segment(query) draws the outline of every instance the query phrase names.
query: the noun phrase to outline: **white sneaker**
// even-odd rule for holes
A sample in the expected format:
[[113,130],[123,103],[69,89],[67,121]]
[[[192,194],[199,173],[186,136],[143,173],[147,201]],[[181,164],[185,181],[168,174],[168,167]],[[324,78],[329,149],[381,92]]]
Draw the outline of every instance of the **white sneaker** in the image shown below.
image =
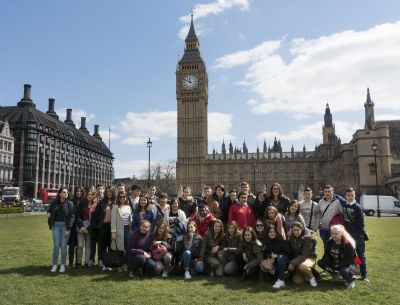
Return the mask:
[[348,282],[346,285],[348,289],[353,289],[355,287],[355,283],[353,280],[352,282]]
[[213,270],[211,270],[210,273],[210,277],[214,277],[214,275],[215,275]]
[[59,267],[57,265],[53,265],[50,272],[54,273],[55,272],[57,271],[57,267]]
[[317,282],[315,278],[316,277],[314,277],[310,279],[309,282],[312,288],[313,287],[317,287]]
[[191,279],[191,275],[190,275],[189,271],[185,271],[184,278],[187,279]]
[[127,272],[128,270],[128,266],[125,264],[122,265],[122,270],[123,272]]
[[281,289],[279,288],[285,287],[285,282],[278,279],[275,283],[272,288],[277,289]]
[[[168,275],[167,271],[163,271],[162,276],[163,278],[167,278],[168,276]],[[185,277],[186,279],[186,274]]]
[[61,265],[59,271],[60,273],[64,273],[65,271],[65,265]]
[[108,271],[108,268],[105,266],[103,266],[102,269],[102,271]]
[[103,260],[99,260],[98,264],[101,269],[104,265],[102,261]]

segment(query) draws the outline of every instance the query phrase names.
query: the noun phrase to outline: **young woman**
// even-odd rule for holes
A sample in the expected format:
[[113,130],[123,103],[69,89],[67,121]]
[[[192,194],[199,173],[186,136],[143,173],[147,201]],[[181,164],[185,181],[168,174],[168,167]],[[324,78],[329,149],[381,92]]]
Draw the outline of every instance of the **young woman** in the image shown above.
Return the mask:
[[173,256],[172,252],[175,239],[169,232],[166,222],[162,222],[157,225],[153,238],[152,249],[152,258],[155,262],[155,271],[158,275],[162,273],[162,277],[164,278],[168,277],[168,274],[170,270]]
[[266,233],[265,226],[263,219],[257,219],[256,221],[255,230],[257,235],[257,239],[262,243],[263,246],[262,247],[262,250],[266,242],[266,237],[267,237]]
[[[111,240],[112,238],[111,247],[112,250],[127,251],[130,235],[131,219],[132,211],[127,199],[127,194],[124,192],[119,192],[117,197],[116,204],[113,206],[111,214]],[[127,267],[126,263],[128,258],[125,255],[125,262],[123,266],[119,271],[127,271]]]
[[103,257],[107,249],[111,249],[111,213],[113,205],[115,202],[115,194],[113,189],[111,186],[107,186],[105,192],[104,198],[102,199],[97,206],[93,216],[93,220],[91,223],[90,228],[98,228],[98,237],[99,249],[98,247],[99,255],[99,265],[103,271],[108,270],[103,264]]
[[65,266],[67,255],[67,244],[70,234],[71,229],[75,221],[75,211],[74,204],[68,200],[68,191],[66,187],[61,187],[58,191],[56,199],[51,204],[47,213],[49,229],[52,230],[53,240],[53,264],[51,272],[56,272],[57,268],[58,258],[60,249],[61,247],[61,264],[59,272],[65,272]]
[[275,183],[271,186],[268,201],[269,201],[269,205],[272,206],[276,207],[281,214],[284,215],[287,211],[289,203],[289,199],[285,196],[284,196],[282,188],[280,184],[279,183]]
[[178,200],[175,198],[173,198],[170,203],[170,210],[165,213],[164,217],[165,221],[168,226],[169,230],[172,231],[176,238],[178,242],[182,240],[185,233],[187,219],[185,213],[181,210],[179,209]]
[[272,275],[278,274],[278,278],[276,282],[273,286],[276,290],[285,286],[285,272],[289,263],[288,254],[290,251],[289,247],[286,241],[282,238],[273,225],[267,225],[266,232],[267,236],[265,245],[263,253],[264,258],[260,265],[261,270]]
[[77,220],[78,236],[77,259],[77,267],[82,265],[83,250],[85,247],[85,258],[84,267],[88,269],[89,265],[91,248],[91,238],[89,229],[91,221],[93,218],[94,213],[93,212],[92,207],[97,205],[97,198],[95,193],[88,191],[86,198],[87,199],[79,203],[77,210]]
[[[93,222],[92,225],[87,228],[89,232],[90,238],[90,258],[87,266],[85,267],[90,267],[95,264],[96,248],[98,248],[99,242],[99,231],[97,227],[93,226]],[[91,219],[95,218],[91,216],[93,216],[97,207],[98,201],[97,193],[95,188],[93,186],[88,192],[86,198],[86,200],[91,202],[92,203],[90,209],[90,219]],[[99,251],[98,253],[98,260],[100,264],[100,260]]]
[[170,210],[170,206],[168,203],[168,195],[165,193],[161,193],[159,197],[159,203],[157,206],[157,225],[164,222],[165,220],[165,214]]
[[184,277],[186,279],[191,279],[190,268],[193,268],[194,271],[199,273],[203,272],[203,263],[198,260],[201,251],[202,239],[201,235],[199,235],[195,221],[189,221],[187,225],[187,232],[184,237],[182,241],[182,252],[181,259],[183,266],[185,270]]
[[346,281],[347,288],[354,288],[355,286],[354,278],[361,273],[358,266],[355,262],[355,249],[356,245],[354,240],[342,225],[333,225],[330,230],[331,238],[328,242],[325,252],[321,260],[318,261],[318,266],[322,269],[334,276],[339,273]]
[[242,237],[242,243],[240,251],[239,251],[242,257],[244,264],[242,272],[243,272],[242,278],[252,277],[257,275],[259,270],[259,266],[262,259],[261,242],[257,240],[256,233],[253,228],[248,226],[243,230]]
[[[71,228],[70,237],[68,243],[68,247],[69,267],[73,267],[74,263],[74,259],[75,253],[77,246],[78,241],[77,236],[77,231],[76,220],[75,222]],[[86,194],[84,188],[82,187],[77,187],[74,192],[74,196],[72,201],[74,205],[76,211],[80,203],[81,202],[86,198]]]
[[291,236],[291,227],[294,222],[300,222],[305,230],[306,231],[308,231],[303,217],[300,213],[301,209],[300,203],[296,200],[291,200],[288,207],[288,211],[285,215],[285,228],[286,236],[289,237]]
[[[220,184],[219,184],[215,187],[213,196],[212,197],[213,200],[218,202],[218,208],[220,212],[219,215],[214,215],[214,217],[221,219],[222,222],[225,223],[227,222],[230,205],[229,197],[227,196],[226,191],[224,185]],[[211,206],[210,208],[210,212],[212,210]]]
[[309,230],[307,233],[304,229],[303,225],[299,222],[293,222],[291,228],[292,233],[289,238],[289,243],[291,247],[291,256],[293,257],[288,266],[288,270],[293,273],[292,279],[295,284],[301,284],[305,281],[308,281],[312,287],[316,287],[317,283],[312,271],[316,263],[316,245],[317,241],[315,232]]
[[127,250],[128,256],[128,268],[129,272],[128,276],[132,279],[137,279],[141,276],[143,272],[149,275],[153,275],[155,268],[155,262],[151,258],[151,252],[150,250],[152,242],[151,224],[148,220],[144,219],[140,222],[139,230],[133,231],[130,238],[129,245]]
[[142,220],[147,220],[150,222],[151,226],[151,231],[153,232],[155,228],[156,224],[156,218],[157,216],[148,199],[146,196],[141,195],[139,198],[139,204],[136,210],[133,211],[132,216],[132,225],[131,230],[134,231],[139,229],[140,224]]
[[181,197],[179,197],[179,209],[183,211],[185,213],[186,217],[187,218],[192,216],[197,210],[197,202],[193,197],[191,193],[191,187],[187,186],[183,187],[183,192]]
[[264,217],[266,208],[268,207],[268,199],[267,195],[265,191],[259,191],[257,195],[255,200],[254,203],[251,204],[251,206],[255,215],[257,219],[262,218]]
[[202,244],[202,246],[198,260],[204,262],[209,267],[210,271],[210,276],[216,275],[219,276],[223,276],[224,273],[222,264],[217,257],[218,253],[221,248],[223,239],[225,234],[224,233],[224,227],[222,221],[217,219],[211,224],[210,228],[205,235]]
[[285,240],[286,236],[284,224],[284,218],[279,212],[277,208],[273,206],[270,206],[266,209],[265,214],[265,224],[268,226],[273,225],[278,234]]
[[237,254],[241,243],[241,235],[238,229],[237,223],[233,221],[227,224],[227,231],[223,240],[222,241],[221,249],[218,253],[218,258],[221,263],[223,267],[224,274],[229,275],[233,275],[238,273],[239,269],[239,262]]

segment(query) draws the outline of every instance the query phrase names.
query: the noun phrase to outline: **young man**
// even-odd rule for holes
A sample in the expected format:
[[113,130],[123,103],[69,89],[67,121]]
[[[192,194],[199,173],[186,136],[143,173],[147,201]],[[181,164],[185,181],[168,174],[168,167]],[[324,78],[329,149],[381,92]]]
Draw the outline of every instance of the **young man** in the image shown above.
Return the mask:
[[203,237],[207,231],[211,222],[213,222],[215,219],[210,213],[207,207],[207,206],[202,203],[201,202],[198,206],[198,211],[189,218],[195,222],[198,229],[199,234]]
[[319,211],[321,215],[320,225],[319,226],[320,236],[324,244],[324,251],[330,238],[330,223],[333,217],[338,214],[342,214],[341,202],[345,202],[345,199],[340,196],[334,194],[334,189],[331,184],[327,184],[324,188],[324,197],[319,201],[318,205]]
[[228,216],[228,222],[235,221],[236,221],[237,224],[239,228],[243,229],[247,227],[248,226],[254,227],[256,222],[255,216],[252,209],[247,203],[248,198],[248,194],[244,192],[240,192],[239,195],[239,201],[231,206],[230,209]]
[[121,182],[120,181],[117,185],[116,196],[121,192],[125,192],[125,184]]
[[256,196],[255,195],[251,193],[250,188],[250,184],[244,181],[240,184],[240,192],[243,192],[248,194],[248,198],[247,203],[253,203],[256,198]]
[[137,185],[132,185],[131,188],[130,195],[128,196],[128,200],[130,207],[131,205],[132,210],[134,210],[136,209],[138,204],[139,204],[139,198],[141,191],[141,187]]
[[203,191],[203,203],[207,205],[212,199],[212,188],[209,186],[204,186]]
[[99,184],[96,187],[96,194],[98,198],[98,202],[102,201],[104,197],[104,194],[105,190],[103,185]]
[[150,204],[154,205],[158,204],[159,200],[159,198],[155,195],[156,193],[156,186],[154,185],[150,185],[148,189],[147,195],[149,200]]
[[355,192],[353,188],[348,188],[345,192],[346,202],[343,206],[343,216],[347,226],[348,231],[354,239],[356,243],[356,252],[361,261],[360,270],[362,279],[367,282],[369,282],[366,263],[365,250],[365,243],[364,234],[365,230],[364,225],[364,216],[363,211],[360,205],[356,202],[355,197]]
[[318,207],[318,203],[313,201],[312,202],[312,197],[313,193],[311,188],[310,187],[306,187],[304,191],[304,200],[300,203],[301,207],[301,214],[303,217],[306,225],[308,229],[310,229],[316,232],[319,226],[320,220],[320,215],[321,217],[320,211]]

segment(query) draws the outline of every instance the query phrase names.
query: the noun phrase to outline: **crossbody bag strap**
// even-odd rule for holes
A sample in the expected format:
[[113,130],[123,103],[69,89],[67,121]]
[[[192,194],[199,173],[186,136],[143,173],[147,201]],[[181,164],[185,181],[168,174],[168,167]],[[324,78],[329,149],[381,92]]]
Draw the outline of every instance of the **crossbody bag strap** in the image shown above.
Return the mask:
[[321,217],[321,221],[322,220],[327,210],[330,206],[332,203],[331,201],[329,204],[325,209]]
[[311,226],[313,214],[314,203],[311,199],[311,211],[309,223],[309,229],[311,229]]

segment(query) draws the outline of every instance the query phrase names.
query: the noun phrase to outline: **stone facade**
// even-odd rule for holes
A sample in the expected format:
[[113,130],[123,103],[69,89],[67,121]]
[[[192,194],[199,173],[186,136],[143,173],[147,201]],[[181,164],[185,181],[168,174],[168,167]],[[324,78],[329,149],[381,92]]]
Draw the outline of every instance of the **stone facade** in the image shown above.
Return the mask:
[[[400,121],[383,121],[375,122],[373,103],[368,89],[365,105],[365,128],[354,132],[351,142],[342,144],[335,132],[335,126],[328,103],[326,106],[322,131],[322,144],[316,146],[314,151],[305,151],[295,152],[293,148],[288,152],[282,151],[282,145],[276,138],[272,148],[268,147],[264,140],[263,150],[257,149],[256,153],[249,153],[246,143],[240,149],[229,142],[228,150],[224,142],[221,147],[221,154],[214,150],[211,155],[207,153],[207,126],[208,80],[205,64],[200,54],[199,45],[192,20],[189,32],[185,41],[186,45],[184,54],[178,64],[176,80],[178,127],[177,176],[178,185],[190,185],[195,193],[200,193],[204,185],[214,186],[221,182],[229,189],[238,188],[242,181],[247,181],[254,192],[263,189],[267,189],[275,182],[279,182],[288,196],[293,197],[306,186],[310,186],[316,193],[322,189],[324,184],[329,183],[334,185],[337,191],[342,192],[349,186],[355,187],[358,193],[376,194],[376,172],[378,176],[379,193],[394,194],[400,189],[400,136]],[[378,145],[377,158],[377,172],[375,166],[374,153],[371,147],[374,142]]]
[[8,122],[0,118],[0,186],[11,186],[13,181],[13,171],[14,149],[14,137],[12,136],[10,128]]

